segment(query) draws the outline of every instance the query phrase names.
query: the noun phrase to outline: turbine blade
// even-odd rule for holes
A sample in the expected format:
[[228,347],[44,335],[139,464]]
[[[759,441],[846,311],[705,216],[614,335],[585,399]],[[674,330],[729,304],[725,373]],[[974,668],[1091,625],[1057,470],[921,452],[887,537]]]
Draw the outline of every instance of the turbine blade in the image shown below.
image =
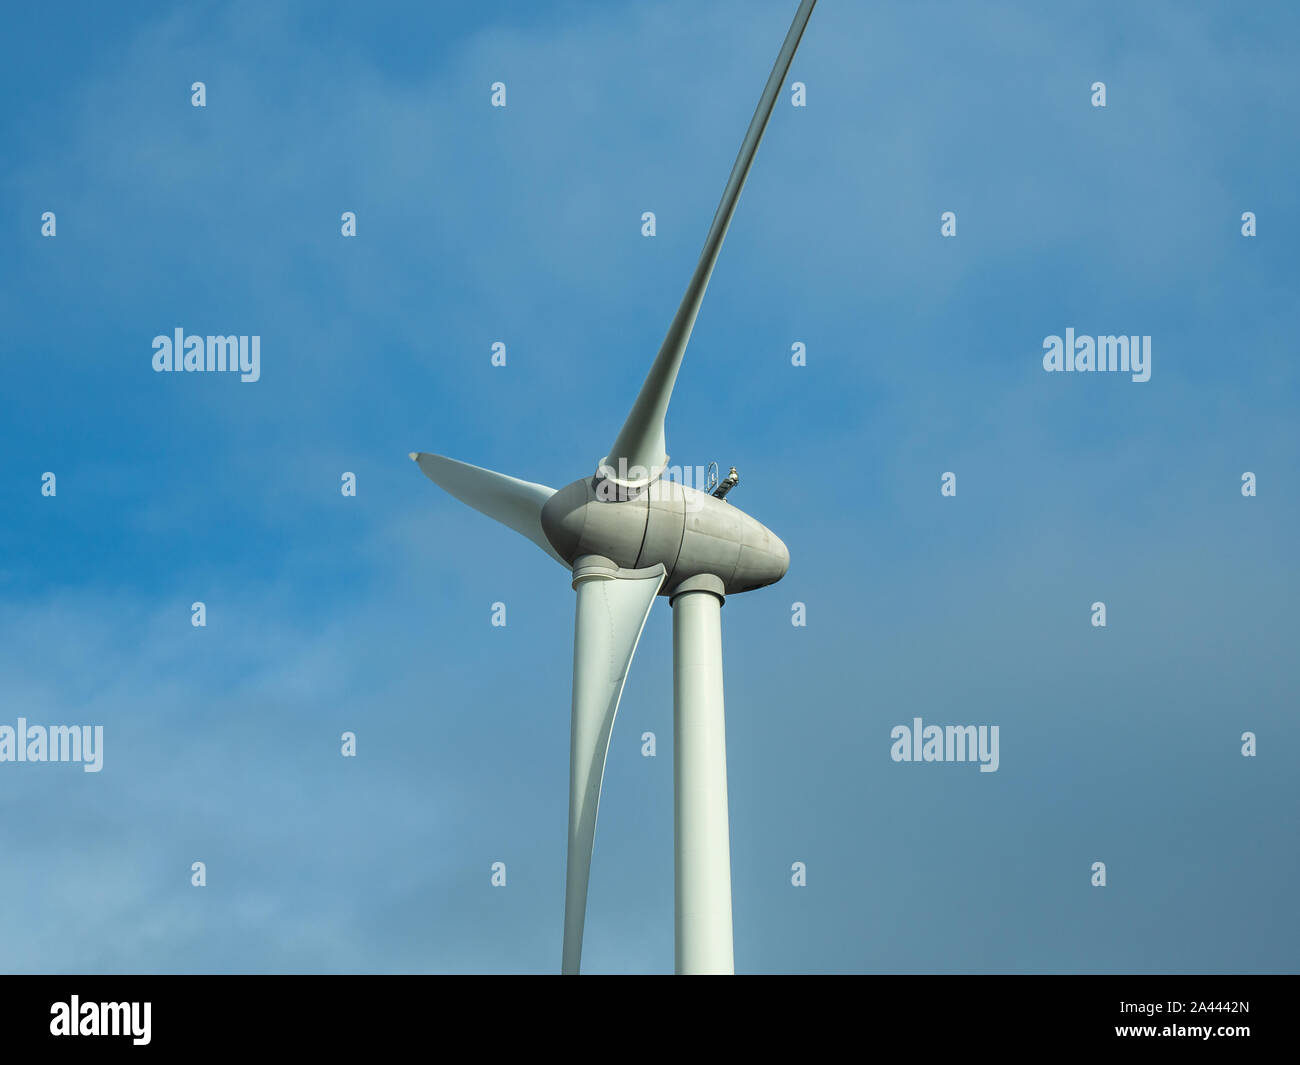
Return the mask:
[[540,517],[542,508],[556,491],[543,485],[528,482],[438,455],[412,452],[409,457],[416,462],[428,478],[462,502],[530,539],[562,565],[568,566],[547,540],[542,527]]
[[[771,72],[732,169],[696,267],[678,309],[635,402],[610,451],[602,463],[602,474],[620,483],[656,478],[668,461],[664,423],[676,377],[708,283],[745,182],[783,82],[816,0],[802,0]],[[641,478],[630,475],[635,466],[647,471]]]
[[610,560],[586,555],[575,562],[573,585],[577,594],[575,626],[570,768],[569,819],[562,971],[565,975],[579,973],[590,869],[601,787],[611,733],[627,673],[650,609],[667,573],[663,565],[637,570],[618,569]]

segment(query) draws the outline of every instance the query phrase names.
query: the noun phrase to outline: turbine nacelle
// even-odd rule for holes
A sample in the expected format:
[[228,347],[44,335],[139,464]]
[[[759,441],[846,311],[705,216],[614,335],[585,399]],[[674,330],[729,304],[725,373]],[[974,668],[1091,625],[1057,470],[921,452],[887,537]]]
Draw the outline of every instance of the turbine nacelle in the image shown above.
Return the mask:
[[637,570],[662,565],[667,573],[660,594],[669,595],[687,578],[709,573],[721,580],[727,595],[775,584],[788,570],[789,554],[785,544],[765,526],[736,507],[693,488],[660,478],[629,498],[610,501],[600,481],[585,477],[558,490],[541,509],[541,529],[557,555],[572,566],[580,556],[605,557],[624,569]]

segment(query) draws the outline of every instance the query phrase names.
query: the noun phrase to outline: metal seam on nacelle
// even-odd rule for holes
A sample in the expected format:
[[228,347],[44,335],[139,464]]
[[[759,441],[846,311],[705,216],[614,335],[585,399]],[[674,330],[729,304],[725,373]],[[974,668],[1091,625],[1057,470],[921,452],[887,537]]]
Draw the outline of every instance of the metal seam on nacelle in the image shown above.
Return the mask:
[[645,550],[646,543],[649,532],[651,513],[653,509],[652,504],[653,500],[647,499],[647,504],[645,514],[645,522],[642,531],[641,541],[634,559],[634,564],[639,565],[642,560],[642,555]]
[[685,489],[683,486],[682,493],[682,500],[683,504],[682,509],[681,533],[673,560],[673,566],[665,580],[665,586],[670,581],[675,573],[681,557],[682,547],[685,541],[686,532],[688,520],[686,502]]

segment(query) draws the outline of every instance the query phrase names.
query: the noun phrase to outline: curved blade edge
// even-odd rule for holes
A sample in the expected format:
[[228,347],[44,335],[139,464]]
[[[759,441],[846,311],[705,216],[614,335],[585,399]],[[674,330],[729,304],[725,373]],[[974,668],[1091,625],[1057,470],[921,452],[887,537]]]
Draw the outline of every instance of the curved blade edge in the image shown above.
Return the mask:
[[580,966],[590,870],[603,774],[614,722],[627,674],[650,610],[667,573],[662,565],[640,570],[623,570],[603,560],[585,559],[576,561],[574,584],[576,594],[570,765],[570,799],[562,973],[577,974]]

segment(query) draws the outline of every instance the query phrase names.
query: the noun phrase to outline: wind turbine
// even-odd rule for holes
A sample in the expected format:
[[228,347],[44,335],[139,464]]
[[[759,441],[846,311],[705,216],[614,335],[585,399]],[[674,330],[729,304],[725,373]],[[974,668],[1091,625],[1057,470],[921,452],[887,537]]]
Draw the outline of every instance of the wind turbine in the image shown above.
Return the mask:
[[679,367],[709,280],[774,104],[816,0],[802,0],[750,122],[687,290],[626,421],[594,473],[557,490],[433,454],[409,454],[428,477],[456,498],[525,536],[570,570],[576,596],[571,731],[568,845],[562,973],[579,972],[590,868],[600,792],[613,723],[634,652],[656,596],[668,596],[674,616],[675,968],[679,974],[734,972],[720,613],[726,596],[776,583],[788,570],[789,554],[781,540],[753,518],[721,499],[662,477],[668,462],[663,424]]

